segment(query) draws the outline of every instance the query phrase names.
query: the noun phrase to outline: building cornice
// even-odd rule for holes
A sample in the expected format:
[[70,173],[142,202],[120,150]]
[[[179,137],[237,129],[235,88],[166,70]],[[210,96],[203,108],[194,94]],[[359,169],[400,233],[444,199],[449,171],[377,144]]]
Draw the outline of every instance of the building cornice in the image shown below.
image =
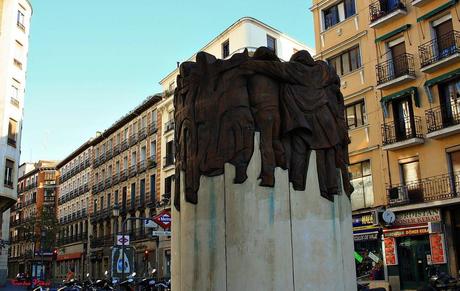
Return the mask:
[[366,30],[363,31],[348,39],[334,46],[324,50],[319,53],[315,56],[316,59],[320,59],[324,58],[325,55],[328,55],[336,51],[340,50],[345,47],[358,40],[363,37],[367,35],[368,31]]

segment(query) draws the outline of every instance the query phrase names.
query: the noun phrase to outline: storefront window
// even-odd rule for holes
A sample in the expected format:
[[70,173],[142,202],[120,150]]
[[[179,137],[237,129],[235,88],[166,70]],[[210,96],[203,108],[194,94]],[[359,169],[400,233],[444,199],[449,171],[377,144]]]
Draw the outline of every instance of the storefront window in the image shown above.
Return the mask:
[[349,167],[349,171],[351,175],[351,182],[354,188],[354,192],[351,196],[352,210],[360,209],[370,207],[372,207],[374,202],[373,191],[372,176],[371,172],[370,161],[366,160],[358,163],[352,164]]
[[382,253],[381,242],[378,238],[373,240],[359,241],[355,241],[355,255],[356,271],[358,279],[363,280],[384,280],[383,258]]

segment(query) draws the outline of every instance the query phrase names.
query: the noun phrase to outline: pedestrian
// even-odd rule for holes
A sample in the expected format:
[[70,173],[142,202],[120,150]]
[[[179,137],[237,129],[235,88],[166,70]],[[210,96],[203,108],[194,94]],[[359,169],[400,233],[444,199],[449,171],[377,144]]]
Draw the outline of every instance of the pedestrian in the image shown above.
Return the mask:
[[74,268],[72,267],[70,267],[68,273],[67,271],[66,280],[68,282],[75,278]]

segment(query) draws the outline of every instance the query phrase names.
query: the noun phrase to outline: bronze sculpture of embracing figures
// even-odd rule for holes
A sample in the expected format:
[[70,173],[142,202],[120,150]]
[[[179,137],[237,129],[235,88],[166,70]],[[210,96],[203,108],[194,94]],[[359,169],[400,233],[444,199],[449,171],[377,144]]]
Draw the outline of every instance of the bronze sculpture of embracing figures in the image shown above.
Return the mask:
[[261,171],[259,177],[261,186],[273,187],[275,181],[274,176],[275,166],[289,171],[289,179],[295,190],[304,190],[310,152],[316,150],[318,175],[321,195],[330,200],[339,192],[339,179],[337,168],[341,171],[342,180],[345,192],[349,195],[353,192],[347,171],[349,138],[345,121],[343,96],[340,91],[340,80],[333,68],[323,61],[315,61],[307,51],[297,51],[288,62],[281,62],[273,51],[265,47],[259,47],[251,57],[247,51],[235,54],[230,59],[217,59],[213,56],[204,52],[197,53],[196,62],[185,62],[181,64],[174,99],[176,128],[175,133],[176,155],[176,181],[174,204],[179,209],[179,198],[180,172],[184,172],[185,200],[192,203],[198,203],[197,195],[201,175],[214,176],[223,174],[225,162],[235,166],[236,172],[234,183],[243,183],[247,177],[246,171],[254,150],[254,136],[256,131],[260,133]]

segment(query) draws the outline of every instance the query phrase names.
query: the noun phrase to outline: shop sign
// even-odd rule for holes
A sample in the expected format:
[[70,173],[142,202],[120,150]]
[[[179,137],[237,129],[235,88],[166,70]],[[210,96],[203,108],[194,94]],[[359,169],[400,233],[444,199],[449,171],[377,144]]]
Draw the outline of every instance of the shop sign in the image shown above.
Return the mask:
[[423,227],[421,228],[416,228],[404,229],[396,230],[388,232],[385,232],[385,237],[396,237],[409,236],[420,235],[424,235],[429,233],[427,227]]
[[378,223],[376,223],[374,218],[375,216],[371,214],[368,214],[364,215],[357,215],[352,217],[353,227],[368,226],[372,225],[376,225]]
[[376,232],[372,233],[370,233],[354,234],[353,239],[354,237],[354,241],[360,241],[377,240],[378,238],[378,233]]
[[431,234],[430,237],[431,258],[432,265],[433,264],[443,264],[447,263],[445,247],[444,240],[444,235],[442,234]]
[[419,224],[423,223],[441,221],[441,218],[440,209],[421,209],[419,210],[397,213],[396,218],[394,225],[398,225]]
[[386,265],[397,265],[398,263],[397,253],[396,244],[396,239],[393,237],[385,237],[384,241],[385,249],[385,255]]

